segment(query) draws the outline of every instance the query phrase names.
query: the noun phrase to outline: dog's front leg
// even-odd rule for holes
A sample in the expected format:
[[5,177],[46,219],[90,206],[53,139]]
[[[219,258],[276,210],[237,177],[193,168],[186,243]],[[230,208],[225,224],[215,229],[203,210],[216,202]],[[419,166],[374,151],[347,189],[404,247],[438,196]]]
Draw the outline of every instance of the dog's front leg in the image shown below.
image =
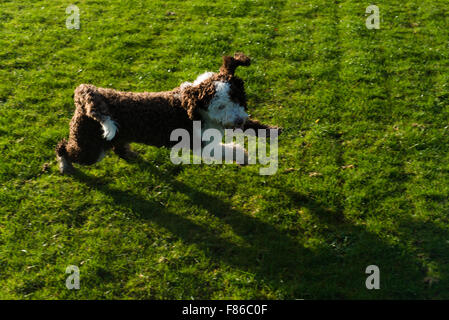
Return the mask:
[[255,131],[255,135],[259,137],[259,131],[257,130],[261,129],[266,130],[266,136],[268,139],[271,135],[270,129],[277,129],[277,134],[278,136],[281,132],[282,130],[283,129],[276,126],[271,126],[263,124],[256,120],[254,120],[248,119],[245,123],[243,127],[244,132],[248,129],[252,129]]
[[114,152],[115,153],[121,158],[127,161],[134,159],[135,159],[139,156],[138,155],[136,152],[132,151],[130,146],[129,143],[115,143],[112,148]]

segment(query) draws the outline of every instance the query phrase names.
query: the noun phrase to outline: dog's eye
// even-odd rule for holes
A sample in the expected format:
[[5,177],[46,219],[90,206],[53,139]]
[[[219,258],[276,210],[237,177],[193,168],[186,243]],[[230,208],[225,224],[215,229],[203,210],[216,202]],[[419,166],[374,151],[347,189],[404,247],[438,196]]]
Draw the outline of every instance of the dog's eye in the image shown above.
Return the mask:
[[218,108],[220,110],[222,110],[226,107],[224,105],[220,105]]

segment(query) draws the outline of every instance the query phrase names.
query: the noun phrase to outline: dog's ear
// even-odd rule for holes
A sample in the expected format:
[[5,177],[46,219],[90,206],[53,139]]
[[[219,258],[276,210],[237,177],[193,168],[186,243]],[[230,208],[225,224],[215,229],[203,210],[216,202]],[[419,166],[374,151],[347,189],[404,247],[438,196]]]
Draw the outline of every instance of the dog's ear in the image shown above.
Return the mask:
[[223,59],[223,63],[221,67],[220,68],[220,74],[225,75],[234,75],[235,69],[239,66],[249,66],[251,62],[249,57],[242,53],[236,53],[235,52],[234,57],[228,56],[224,56]]
[[200,120],[201,118],[199,111],[200,108],[206,109],[206,108],[210,101],[213,97],[215,93],[215,88],[212,82],[210,83],[197,85],[197,86],[190,85],[183,88],[181,93],[182,107],[186,110],[188,115],[191,120]]

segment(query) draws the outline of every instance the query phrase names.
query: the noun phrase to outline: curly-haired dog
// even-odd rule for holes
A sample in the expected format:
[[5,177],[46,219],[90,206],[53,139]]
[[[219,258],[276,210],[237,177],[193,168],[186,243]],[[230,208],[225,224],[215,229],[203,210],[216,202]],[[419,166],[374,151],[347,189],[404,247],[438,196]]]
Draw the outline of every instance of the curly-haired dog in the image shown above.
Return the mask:
[[[130,142],[142,143],[159,147],[163,146],[171,147],[177,143],[170,140],[170,135],[173,130],[180,128],[187,130],[193,137],[193,120],[200,120],[203,129],[212,128],[222,129],[229,128],[256,129],[263,129],[276,128],[264,125],[255,120],[250,120],[246,112],[247,104],[243,81],[233,73],[238,66],[250,66],[250,58],[238,52],[234,57],[228,56],[223,57],[223,63],[218,73],[207,72],[199,76],[193,83],[185,82],[178,87],[170,91],[160,92],[122,92],[111,89],[100,88],[87,84],[82,84],[75,89],[74,99],[76,108],[75,113],[70,123],[70,135],[67,142],[64,138],[56,147],[56,153],[61,173],[68,173],[73,168],[71,162],[86,165],[93,164],[101,160],[110,148],[122,158],[127,159],[134,155],[129,146]],[[222,144],[223,149],[232,148],[234,155],[239,146],[235,144]]]

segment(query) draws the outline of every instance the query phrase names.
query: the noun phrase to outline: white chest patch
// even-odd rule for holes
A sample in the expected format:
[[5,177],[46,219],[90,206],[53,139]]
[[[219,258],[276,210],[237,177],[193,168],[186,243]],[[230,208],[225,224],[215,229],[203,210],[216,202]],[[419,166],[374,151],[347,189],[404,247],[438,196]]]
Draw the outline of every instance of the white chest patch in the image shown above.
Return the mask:
[[103,137],[108,141],[112,140],[115,136],[117,131],[118,131],[117,124],[116,122],[110,119],[110,117],[107,117],[105,121],[101,122],[101,124],[103,131]]

